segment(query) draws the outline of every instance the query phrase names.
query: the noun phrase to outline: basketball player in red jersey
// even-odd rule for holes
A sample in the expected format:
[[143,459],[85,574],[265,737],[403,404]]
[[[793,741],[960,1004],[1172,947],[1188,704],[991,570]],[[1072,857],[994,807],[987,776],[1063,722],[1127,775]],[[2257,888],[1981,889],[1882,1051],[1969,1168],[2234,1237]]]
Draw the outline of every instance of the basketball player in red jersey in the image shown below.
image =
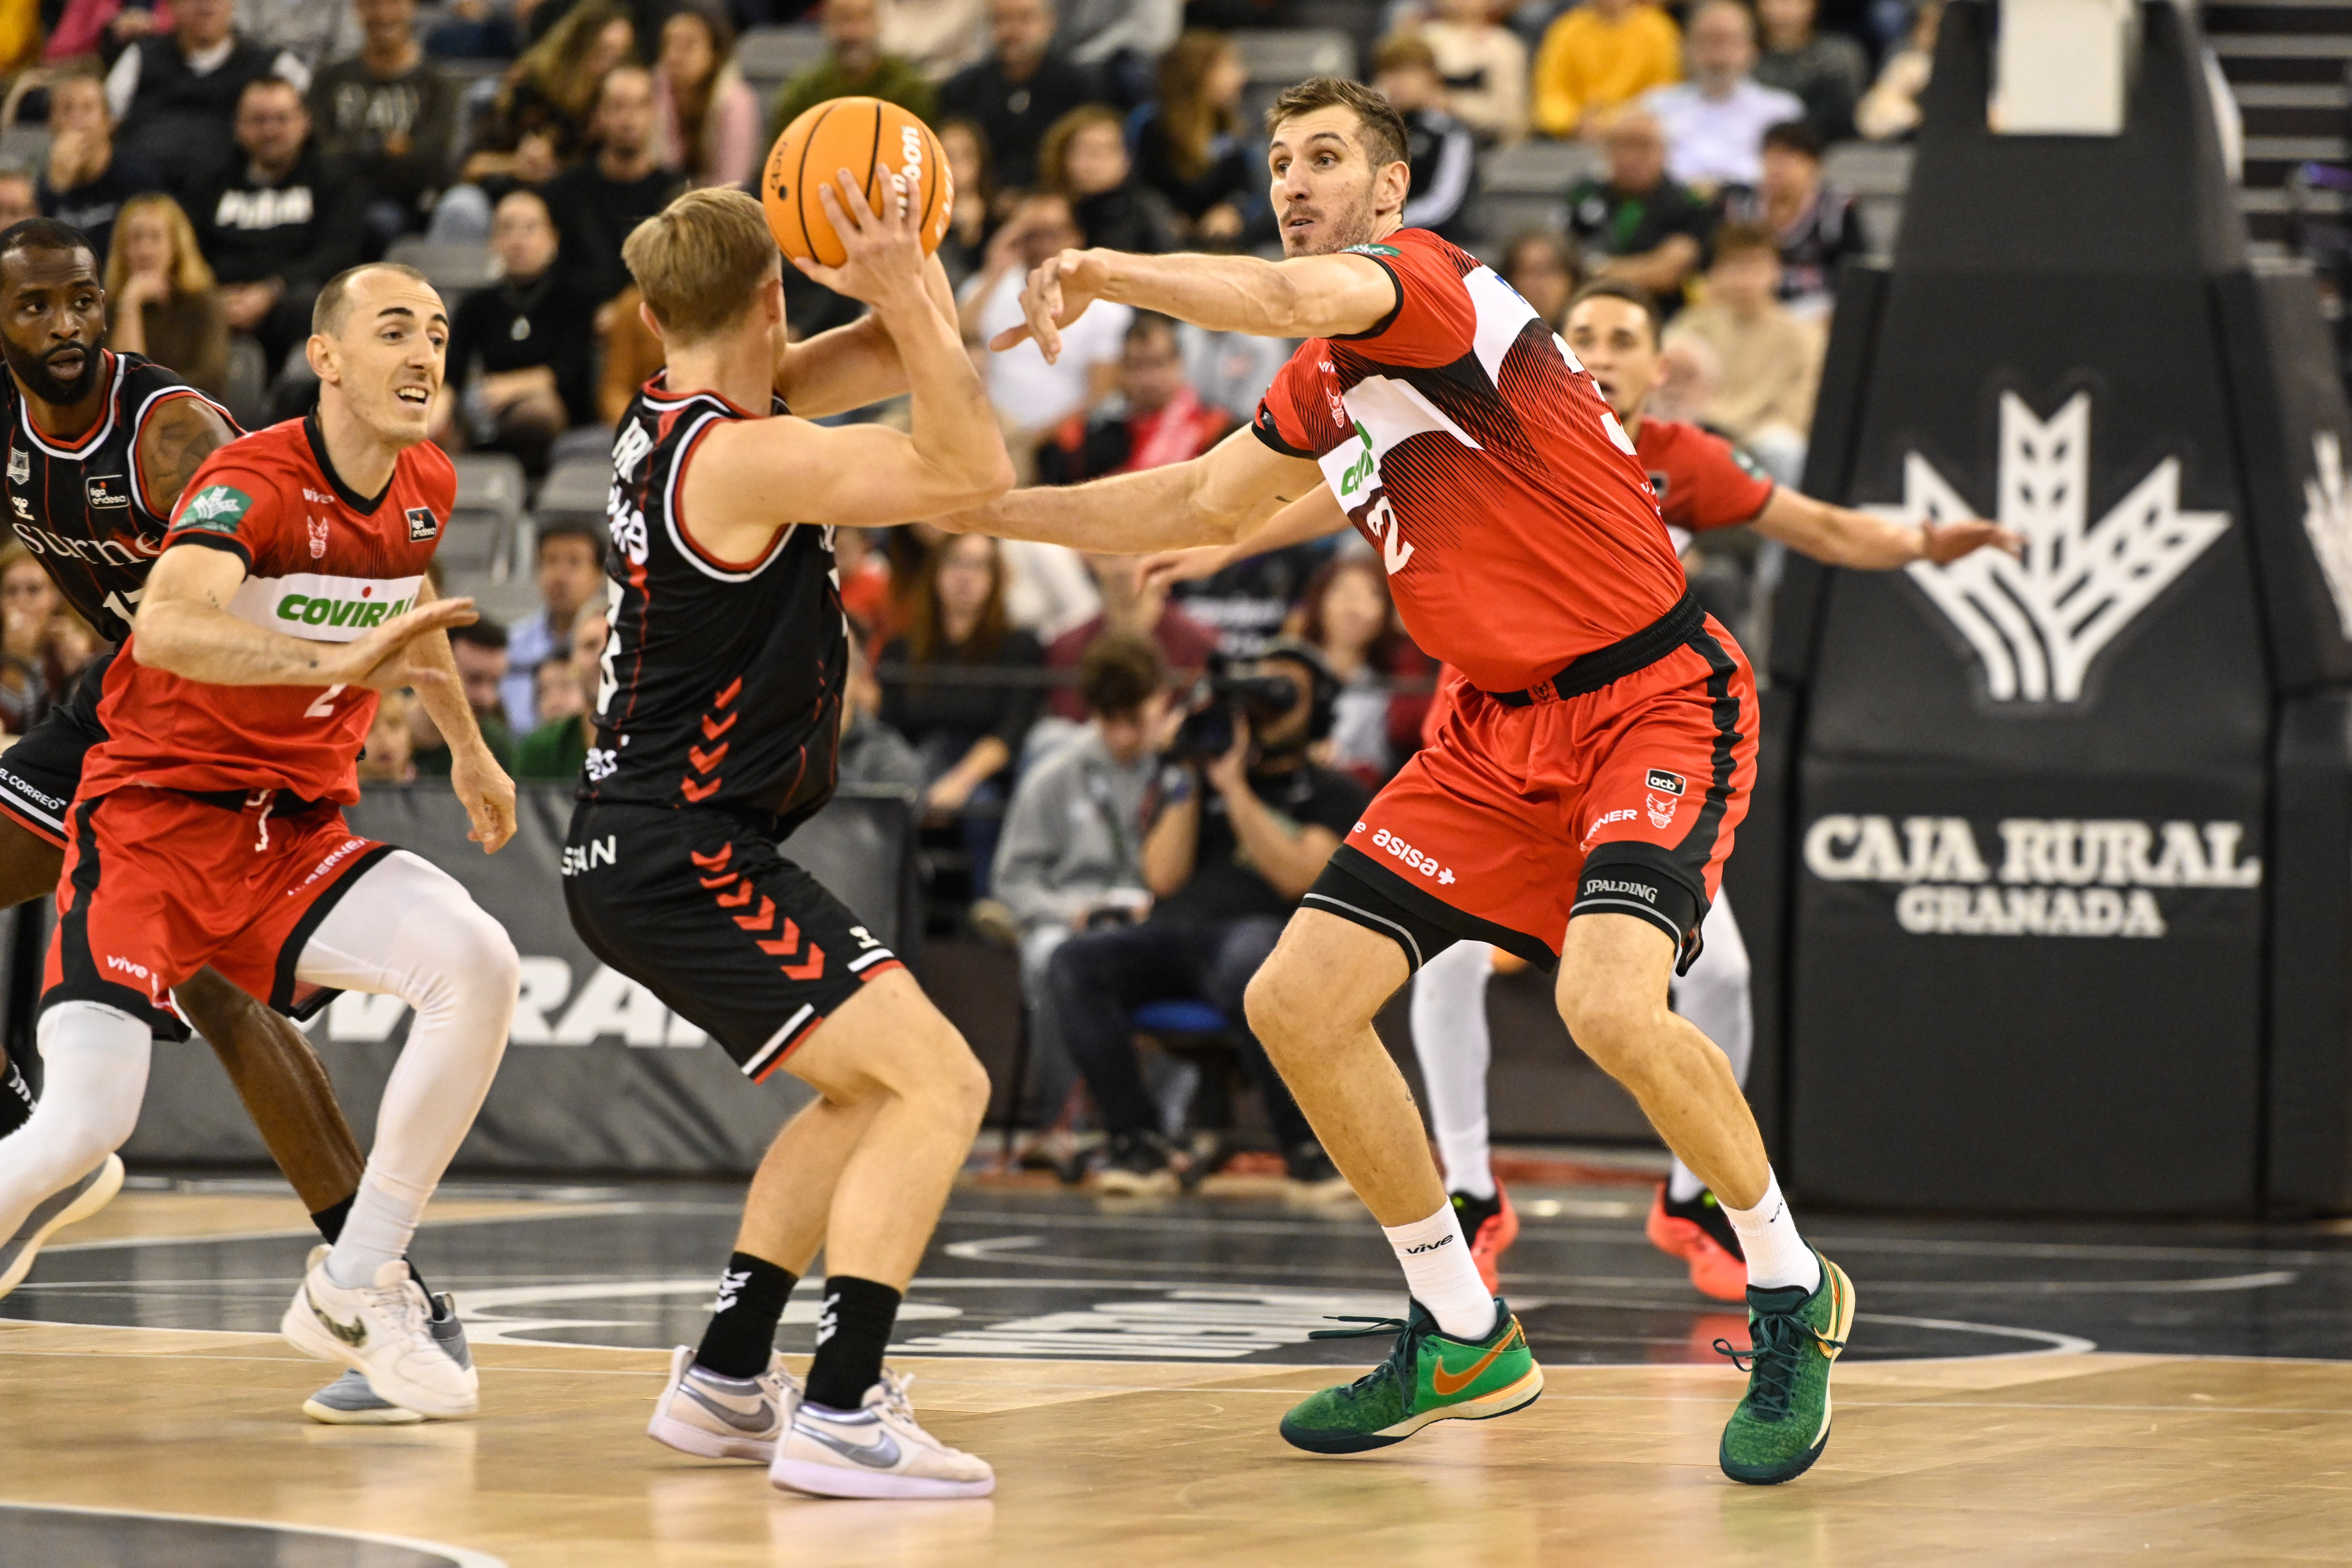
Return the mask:
[[[1727,440],[1696,426],[1647,416],[1643,407],[1657,376],[1661,328],[1654,299],[1635,286],[1607,279],[1584,287],[1570,303],[1564,335],[1634,444],[1678,553],[1696,533],[1745,525],[1823,563],[1862,570],[1892,570],[1923,559],[1948,563],[1985,546],[2017,551],[2022,543],[2013,532],[1978,519],[1915,525],[1825,503],[1773,482]],[[1484,998],[1496,949],[1486,943],[1464,941],[1423,966],[1415,975],[1411,1022],[1433,1133],[1450,1195],[1487,1288],[1496,1289],[1500,1258],[1518,1228],[1507,1196],[1490,1168],[1486,1074],[1490,1054]],[[1704,917],[1702,952],[1674,985],[1673,1007],[1722,1048],[1743,1086],[1752,1041],[1748,959],[1727,895],[1718,895]],[[1694,1287],[1717,1300],[1743,1300],[1747,1275],[1738,1240],[1717,1200],[1678,1158],[1655,1194],[1645,1230],[1654,1246],[1686,1263]],[[1318,489],[1234,545],[1164,553],[1144,563],[1145,577],[1171,583],[1210,575],[1238,560],[1339,531],[1349,521],[1328,488]],[[1461,677],[1448,670],[1428,718],[1428,734],[1442,727]]]
[[1308,340],[1277,376],[1252,426],[1192,462],[1061,490],[1021,490],[950,526],[1133,553],[1234,539],[1323,481],[1382,558],[1401,616],[1418,645],[1463,670],[1470,683],[1444,730],[1376,798],[1250,987],[1249,1017],[1334,1159],[1388,1232],[1412,1293],[1387,1362],[1357,1384],[1313,1395],[1283,1418],[1285,1437],[1315,1452],[1349,1453],[1396,1442],[1437,1419],[1501,1415],[1533,1400],[1542,1378],[1507,1306],[1484,1288],[1427,1148],[1417,1108],[1370,1025],[1375,1011],[1426,957],[1465,936],[1492,942],[1559,972],[1559,1005],[1579,1045],[1633,1092],[1665,1141],[1727,1201],[1748,1255],[1753,1358],[1748,1389],[1726,1428],[1718,1460],[1734,1479],[1769,1484],[1801,1474],[1828,1440],[1828,1373],[1853,1317],[1850,1282],[1800,1238],[1723,1053],[1665,1005],[1671,976],[1692,955],[1754,775],[1756,701],[1746,658],[1691,598],[1633,445],[1574,356],[1495,273],[1436,236],[1399,227],[1409,181],[1402,117],[1376,91],[1319,78],[1286,92],[1268,112],[1269,163],[1286,260],[1066,251],[1032,273],[1025,325],[999,336],[998,349],[1034,335],[1050,358],[1063,326],[1099,298],[1154,310],[1210,328]]
[[319,296],[308,358],[323,383],[317,414],[222,447],[188,480],[124,647],[108,671],[98,718],[107,736],[88,756],[74,803],[37,1033],[48,1084],[27,1125],[0,1144],[0,1226],[9,1226],[129,1136],[142,1101],[152,1033],[176,1021],[173,990],[205,965],[286,1011],[320,986],[392,994],[413,1005],[417,1017],[384,1090],[373,1152],[339,1241],[318,1248],[281,1325],[297,1348],[360,1371],[386,1400],[423,1415],[462,1416],[476,1408],[477,1377],[432,1335],[430,1304],[402,1259],[424,1205],[471,1122],[504,1047],[520,969],[511,942],[452,879],[415,856],[352,835],[339,807],[357,798],[354,763],[383,688],[414,684],[453,744],[452,783],[486,851],[500,848],[514,830],[513,790],[471,723],[444,631],[472,617],[469,601],[431,601],[424,573],[456,498],[448,460],[423,440],[448,328],[437,294],[412,269],[376,265],[338,277]]
[[[29,219],[0,233],[0,349],[9,366],[1,478],[8,524],[73,609],[110,643],[121,644],[185,482],[206,457],[240,433],[225,412],[161,363],[103,349],[107,305],[94,250],[81,232],[50,219]],[[179,990],[180,1007],[215,1048],[304,1205],[331,1226],[357,1189],[362,1159],[335,1103],[326,1075],[299,1028],[205,969]],[[55,888],[66,842],[66,817],[88,752],[102,736],[95,715],[110,652],[92,663],[68,698],[34,723],[0,761],[0,908],[13,907]],[[62,1208],[0,1248],[0,1288],[23,1279],[43,1234],[67,1220]],[[7,1064],[0,1104],[0,1137],[22,1124],[32,1103],[14,1064]],[[72,1206],[89,1212],[100,1187],[78,1184]]]

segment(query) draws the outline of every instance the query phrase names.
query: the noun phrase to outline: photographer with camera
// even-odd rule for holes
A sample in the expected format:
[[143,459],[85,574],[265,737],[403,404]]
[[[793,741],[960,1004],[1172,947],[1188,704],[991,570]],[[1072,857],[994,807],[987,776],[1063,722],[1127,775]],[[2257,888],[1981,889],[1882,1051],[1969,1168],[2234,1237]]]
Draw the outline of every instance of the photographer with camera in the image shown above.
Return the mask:
[[1076,1079],[1045,986],[1046,966],[1054,952],[1077,931],[1131,922],[1151,905],[1140,860],[1151,787],[1175,719],[1161,657],[1150,638],[1131,632],[1111,632],[1095,637],[1080,657],[1076,693],[1088,719],[1058,751],[1024,773],[1005,817],[995,866],[994,892],[1017,924],[1023,992],[1033,1052],[1024,1119],[1050,1124],[1060,1117]]
[[1157,809],[1139,851],[1143,878],[1155,900],[1143,922],[1084,931],[1061,943],[1047,965],[1047,991],[1066,1047],[1091,1090],[1109,1138],[1108,1163],[1098,1179],[1103,1192],[1131,1194],[1173,1192],[1179,1184],[1133,1042],[1130,1013],[1145,1002],[1205,1000],[1226,1016],[1283,1149],[1287,1175],[1296,1183],[1328,1190],[1340,1179],[1244,1021],[1243,994],[1301,898],[1355,824],[1370,795],[1360,782],[1310,762],[1307,748],[1328,734],[1339,685],[1311,647],[1280,638],[1251,665],[1215,665],[1199,682],[1156,789]]

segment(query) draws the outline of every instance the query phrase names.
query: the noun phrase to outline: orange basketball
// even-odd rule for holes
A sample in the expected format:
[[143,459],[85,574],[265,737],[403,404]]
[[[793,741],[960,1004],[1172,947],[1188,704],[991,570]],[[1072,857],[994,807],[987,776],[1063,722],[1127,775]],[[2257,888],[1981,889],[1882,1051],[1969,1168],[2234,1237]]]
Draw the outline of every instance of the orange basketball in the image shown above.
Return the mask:
[[836,98],[805,110],[781,133],[768,158],[761,181],[762,201],[770,227],[786,257],[812,258],[824,267],[841,266],[846,253],[818,198],[820,184],[833,184],[838,199],[837,171],[846,169],[862,186],[869,210],[880,212],[884,188],[877,164],[908,180],[919,209],[923,248],[933,252],[946,235],[953,206],[953,182],[937,137],[921,120],[898,106],[870,97]]

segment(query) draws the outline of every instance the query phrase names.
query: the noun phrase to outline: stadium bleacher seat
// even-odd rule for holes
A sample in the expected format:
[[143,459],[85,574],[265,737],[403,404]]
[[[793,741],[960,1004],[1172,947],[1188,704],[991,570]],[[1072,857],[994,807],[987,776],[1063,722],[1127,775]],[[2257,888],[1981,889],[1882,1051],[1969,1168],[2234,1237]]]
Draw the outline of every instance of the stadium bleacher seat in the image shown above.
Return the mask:
[[495,258],[487,244],[436,244],[417,236],[405,236],[394,241],[386,252],[385,259],[416,268],[425,275],[453,310],[465,294],[497,282],[499,273]]
[[823,61],[829,48],[821,30],[814,26],[761,26],[744,33],[738,43],[735,65],[761,102],[763,113],[767,100],[782,84]]
[[556,464],[541,485],[532,504],[535,513],[590,514],[600,517],[604,513],[613,480],[613,467],[609,458],[599,456],[569,458]]
[[1891,255],[1912,167],[1913,149],[1907,145],[1847,142],[1835,144],[1826,150],[1822,164],[1823,183],[1854,199],[1858,219],[1873,257],[1883,258]]
[[1566,228],[1566,194],[1575,184],[1601,171],[1600,149],[1586,142],[1532,140],[1489,153],[1483,165],[1480,210],[1486,237],[1498,247],[1513,235],[1530,228],[1559,233]]
[[1307,78],[1318,76],[1353,77],[1358,69],[1358,45],[1349,34],[1332,29],[1264,29],[1234,35],[1248,77],[1242,107],[1244,124],[1255,130],[1265,107],[1284,89]]
[[504,581],[510,574],[514,531],[523,508],[525,477],[521,463],[512,456],[497,453],[463,454],[453,458],[457,482],[457,500],[436,554],[448,573],[485,574],[493,581]]

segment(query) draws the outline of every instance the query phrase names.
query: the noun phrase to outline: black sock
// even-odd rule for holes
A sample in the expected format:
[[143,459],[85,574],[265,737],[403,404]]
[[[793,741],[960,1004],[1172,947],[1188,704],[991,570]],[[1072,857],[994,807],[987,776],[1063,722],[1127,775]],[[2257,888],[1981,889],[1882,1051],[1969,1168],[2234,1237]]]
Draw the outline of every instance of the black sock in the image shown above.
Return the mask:
[[883,1284],[853,1277],[831,1276],[827,1279],[815,1353],[806,1385],[806,1397],[810,1402],[839,1410],[860,1409],[866,1392],[879,1380],[882,1363],[903,1293]]
[[348,1218],[357,1195],[355,1191],[353,1194],[311,1215],[314,1225],[327,1242],[331,1245],[340,1239],[340,1235]]
[[0,1078],[0,1137],[14,1132],[30,1118],[35,1105],[34,1097],[16,1063],[12,1059],[6,1062],[5,1076]]
[[776,1329],[797,1276],[764,1259],[739,1251],[730,1255],[709,1323],[694,1360],[698,1365],[729,1378],[750,1379],[766,1372],[772,1360]]

